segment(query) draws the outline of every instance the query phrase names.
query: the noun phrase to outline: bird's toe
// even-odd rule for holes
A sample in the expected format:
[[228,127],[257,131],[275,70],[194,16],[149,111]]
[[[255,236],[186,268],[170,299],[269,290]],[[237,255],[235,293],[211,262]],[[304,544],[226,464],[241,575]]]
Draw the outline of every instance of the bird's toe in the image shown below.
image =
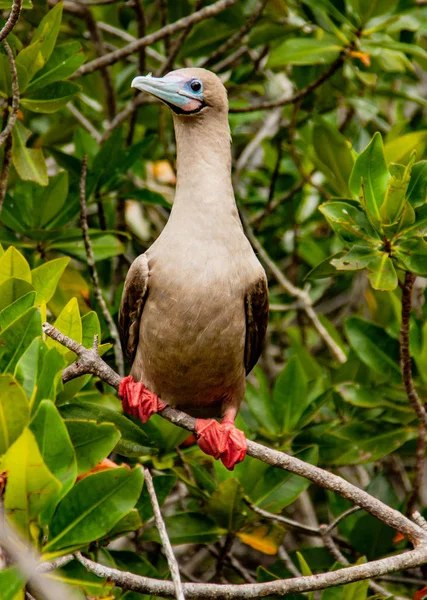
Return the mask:
[[132,376],[122,378],[119,388],[119,395],[122,399],[123,408],[125,412],[139,419],[144,423],[148,421],[152,414],[156,413],[164,409],[166,405],[158,396],[146,388],[142,382],[135,382]]
[[232,423],[219,423],[213,419],[196,419],[196,429],[198,440],[198,444],[202,451],[216,459],[220,459],[228,470],[233,470],[235,465],[243,460],[246,454],[247,448],[247,443],[244,433],[236,428]]

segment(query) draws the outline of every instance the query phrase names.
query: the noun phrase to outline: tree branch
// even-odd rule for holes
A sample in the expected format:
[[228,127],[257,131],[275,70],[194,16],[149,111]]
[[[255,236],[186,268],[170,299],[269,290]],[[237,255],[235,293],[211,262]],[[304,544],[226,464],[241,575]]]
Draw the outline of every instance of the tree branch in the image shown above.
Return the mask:
[[[337,493],[365,510],[392,528],[398,531],[416,545],[427,544],[427,532],[419,525],[414,523],[402,514],[341,477],[280,451],[272,449],[254,441],[248,440],[248,455],[270,465],[299,475],[321,487]],[[101,379],[113,387],[118,388],[121,380],[120,376],[104,362],[95,349],[88,349],[63,334],[50,324],[44,322],[42,330],[49,336],[77,354],[79,359],[65,370],[63,376],[63,382],[88,373],[96,375]],[[169,421],[191,432],[195,433],[195,419],[183,412],[168,406],[158,414]]]
[[[397,555],[366,563],[343,568],[335,571],[308,576],[302,576],[289,579],[262,583],[234,585],[230,584],[183,583],[183,588],[187,599],[207,600],[256,599],[275,594],[280,595],[319,590],[375,577],[398,570],[406,569],[421,565],[427,560],[427,545],[424,543],[416,549]],[[110,568],[96,563],[78,554],[77,559],[90,571],[100,577],[108,578],[118,586],[137,592],[167,597],[174,597],[174,583],[135,575],[131,573]]]
[[165,553],[174,585],[175,593],[177,600],[185,600],[180,574],[179,567],[169,539],[164,521],[162,517],[160,509],[153,483],[150,471],[146,468],[144,468],[144,473],[145,481],[150,498],[154,514],[156,524]]
[[114,351],[116,364],[120,375],[124,375],[124,362],[119,335],[116,325],[108,309],[100,287],[98,275],[96,268],[92,246],[89,235],[89,230],[87,220],[86,195],[87,156],[83,156],[80,184],[80,221],[85,247],[88,265],[94,289],[94,294],[109,328],[110,333],[114,341]]
[[253,12],[246,21],[243,26],[216,50],[204,61],[202,62],[201,66],[206,68],[210,65],[214,64],[218,59],[240,41],[252,28],[260,17],[268,0],[259,0]]
[[330,66],[330,67],[315,80],[297,93],[290,97],[275,101],[266,101],[244,107],[231,107],[229,111],[231,113],[245,113],[276,108],[299,102],[333,76],[338,69],[344,64],[345,52],[343,51],[335,61]]
[[204,20],[215,16],[235,4],[239,0],[218,0],[213,4],[209,5],[196,12],[162,28],[117,50],[92,61],[81,66],[72,78],[78,77],[92,72],[105,66],[110,65],[136,52],[141,48],[152,44],[184,29],[190,25],[196,24]]
[[3,41],[11,32],[17,23],[19,19],[22,7],[23,0],[13,0],[12,8],[8,18],[4,26],[0,32],[0,41]]
[[412,376],[412,363],[410,351],[410,342],[409,338],[410,320],[412,304],[412,291],[416,276],[412,273],[406,271],[404,283],[402,287],[402,307],[400,337],[400,364],[403,382],[409,402],[412,406],[420,422],[427,428],[427,412],[421,401],[415,388]]
[[18,114],[20,98],[19,89],[18,77],[15,63],[12,51],[7,41],[3,39],[2,43],[4,47],[10,64],[12,87],[12,109],[6,126],[0,135],[0,148],[11,133],[16,121],[17,115]]

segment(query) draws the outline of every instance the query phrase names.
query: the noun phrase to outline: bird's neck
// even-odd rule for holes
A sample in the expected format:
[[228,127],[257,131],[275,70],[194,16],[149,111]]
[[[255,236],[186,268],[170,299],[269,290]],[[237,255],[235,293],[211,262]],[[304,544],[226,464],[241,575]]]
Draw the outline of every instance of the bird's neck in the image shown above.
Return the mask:
[[173,213],[177,212],[181,213],[191,211],[198,213],[223,213],[235,211],[235,202],[231,179],[231,139],[227,116],[225,113],[220,119],[175,117],[174,121],[177,149],[177,182]]

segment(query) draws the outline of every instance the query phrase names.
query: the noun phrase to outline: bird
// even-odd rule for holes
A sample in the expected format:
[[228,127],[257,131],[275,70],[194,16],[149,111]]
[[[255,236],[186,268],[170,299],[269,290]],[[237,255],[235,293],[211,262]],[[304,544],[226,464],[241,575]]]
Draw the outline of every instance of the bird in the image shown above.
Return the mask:
[[246,435],[233,424],[245,394],[246,376],[256,364],[262,350],[268,319],[268,286],[266,274],[244,233],[234,196],[231,174],[231,137],[228,119],[228,101],[226,89],[218,76],[204,68],[181,68],[162,77],[138,76],[133,79],[132,87],[150,94],[166,104],[172,111],[176,142],[177,162],[176,192],[170,215],[164,229],[148,250],[133,261],[126,277],[119,312],[119,328],[122,345],[131,367],[129,376],[122,378],[119,390],[125,412],[146,422],[150,416],[169,405],[196,417],[197,443],[203,452],[219,460],[230,470],[246,456],[247,444]]

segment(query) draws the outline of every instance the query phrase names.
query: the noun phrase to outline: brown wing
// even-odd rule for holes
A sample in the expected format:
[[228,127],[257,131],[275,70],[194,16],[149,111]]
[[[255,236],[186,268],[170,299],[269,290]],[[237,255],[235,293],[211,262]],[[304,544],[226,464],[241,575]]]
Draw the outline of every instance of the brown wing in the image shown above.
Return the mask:
[[148,291],[149,268],[147,256],[143,254],[134,260],[127,274],[122,295],[118,320],[120,336],[123,350],[125,353],[130,364],[132,364],[135,357],[139,339],[139,332],[141,315],[146,299]]
[[246,375],[250,372],[255,365],[261,353],[266,332],[268,319],[269,302],[268,299],[268,286],[265,274],[255,283],[248,288],[245,298],[246,329],[245,350],[245,363]]

